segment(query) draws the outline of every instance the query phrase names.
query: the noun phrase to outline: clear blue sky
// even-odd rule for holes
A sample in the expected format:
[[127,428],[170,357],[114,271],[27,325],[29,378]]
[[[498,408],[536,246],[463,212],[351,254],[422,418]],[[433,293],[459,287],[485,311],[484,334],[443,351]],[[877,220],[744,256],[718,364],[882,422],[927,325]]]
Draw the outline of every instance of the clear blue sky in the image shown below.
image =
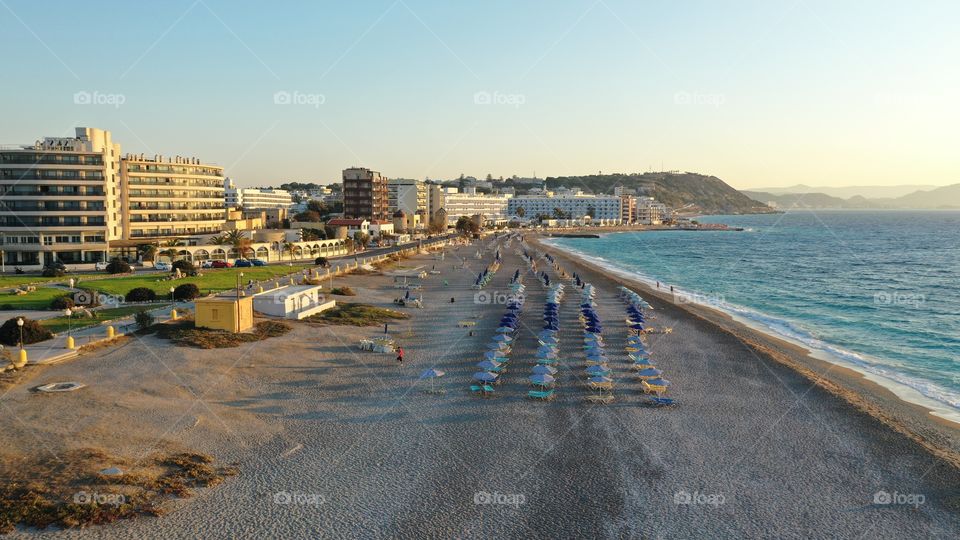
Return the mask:
[[[268,185],[287,180],[334,182],[343,167],[362,164],[394,177],[529,176],[677,169],[715,174],[737,187],[789,185],[944,184],[960,182],[956,127],[960,123],[959,2],[821,1],[640,2],[635,0],[431,1],[242,2],[178,0],[159,2],[79,2],[0,0],[0,39],[5,77],[0,89],[0,144],[30,142],[41,136],[70,134],[75,125],[109,128],[127,152],[193,155],[222,165],[242,185]],[[119,94],[122,105],[74,103],[77,91],[105,101]],[[275,92],[287,92],[304,104],[275,104]]]

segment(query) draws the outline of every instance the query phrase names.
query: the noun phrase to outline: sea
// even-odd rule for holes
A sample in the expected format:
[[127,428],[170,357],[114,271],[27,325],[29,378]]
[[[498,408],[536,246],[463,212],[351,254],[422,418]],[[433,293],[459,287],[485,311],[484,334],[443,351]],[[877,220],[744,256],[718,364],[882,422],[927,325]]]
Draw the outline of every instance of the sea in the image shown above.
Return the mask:
[[698,221],[740,227],[743,231],[651,231],[602,234],[600,238],[558,238],[547,241],[557,248],[570,251],[608,269],[665,288],[674,287],[679,300],[712,306],[755,328],[804,346],[819,358],[857,370],[905,400],[927,406],[937,415],[960,423],[960,211],[797,211],[780,214],[700,217]]

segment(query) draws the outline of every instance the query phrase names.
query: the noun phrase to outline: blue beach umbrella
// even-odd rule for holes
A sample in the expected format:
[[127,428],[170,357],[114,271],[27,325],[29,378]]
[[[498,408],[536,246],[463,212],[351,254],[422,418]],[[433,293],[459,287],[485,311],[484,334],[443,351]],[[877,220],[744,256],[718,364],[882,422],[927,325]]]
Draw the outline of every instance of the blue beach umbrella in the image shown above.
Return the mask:
[[596,374],[600,375],[604,375],[610,373],[610,369],[604,366],[597,365],[586,368],[586,372],[592,375]]
[[536,374],[529,377],[530,382],[535,385],[540,386],[547,386],[555,382],[555,378],[548,374]]
[[514,339],[510,336],[505,334],[499,334],[495,335],[492,339],[495,341],[500,342],[510,343]]
[[494,361],[506,360],[499,351],[486,351],[484,354],[484,358],[488,360],[496,360]]
[[535,374],[543,374],[554,375],[559,370],[551,366],[541,365],[537,365],[532,368],[532,372]]
[[476,364],[476,367],[478,367],[485,371],[492,371],[500,367],[502,363],[492,360],[485,360]]
[[641,378],[647,378],[651,379],[656,378],[662,375],[662,371],[655,368],[651,367],[647,368],[638,371],[637,376]]
[[487,382],[495,381],[497,378],[496,374],[484,371],[474,373],[473,378],[480,381]]

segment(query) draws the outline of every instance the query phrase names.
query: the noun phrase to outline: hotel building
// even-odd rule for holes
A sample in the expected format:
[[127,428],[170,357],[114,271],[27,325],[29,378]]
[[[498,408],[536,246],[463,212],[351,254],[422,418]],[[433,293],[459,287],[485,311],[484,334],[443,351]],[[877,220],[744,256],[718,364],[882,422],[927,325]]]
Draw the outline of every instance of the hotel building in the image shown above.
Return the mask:
[[389,209],[388,196],[388,180],[378,172],[363,168],[354,168],[344,169],[342,174],[343,182],[344,217],[349,219],[388,220],[393,216]]
[[465,188],[464,192],[460,193],[457,188],[450,187],[445,190],[443,207],[446,212],[448,224],[455,224],[459,217],[464,216],[471,217],[475,215],[482,215],[487,220],[502,220],[507,218],[508,204],[511,199],[511,195],[489,195],[481,193],[477,193],[475,188]]
[[267,188],[238,188],[232,179],[226,178],[224,182],[224,189],[225,203],[228,208],[236,208],[241,207],[245,210],[283,209],[290,210],[293,205],[292,195],[286,190]]
[[134,244],[192,235],[217,233],[221,231],[225,222],[225,212],[222,167],[202,163],[196,158],[175,157],[164,160],[163,156],[145,157],[141,155],[126,155],[121,161],[122,197],[124,204],[124,245]]
[[108,260],[109,242],[122,238],[122,209],[119,203],[121,188],[120,159],[120,145],[113,143],[110,132],[93,128],[76,128],[76,137],[49,137],[29,145],[0,148],[0,242],[5,266],[42,266],[59,261],[68,264],[94,263]]
[[389,179],[388,184],[388,202],[390,212],[396,217],[396,211],[404,212],[404,229],[414,229],[421,225],[425,225],[427,215],[429,211],[428,186],[422,181],[410,179]]
[[619,221],[622,216],[620,197],[609,195],[589,195],[576,192],[567,194],[555,195],[524,195],[511,198],[509,202],[509,214],[513,216],[518,215],[518,209],[523,208],[525,219],[532,219],[543,214],[554,219],[556,209],[572,219],[579,219],[588,215],[593,219]]

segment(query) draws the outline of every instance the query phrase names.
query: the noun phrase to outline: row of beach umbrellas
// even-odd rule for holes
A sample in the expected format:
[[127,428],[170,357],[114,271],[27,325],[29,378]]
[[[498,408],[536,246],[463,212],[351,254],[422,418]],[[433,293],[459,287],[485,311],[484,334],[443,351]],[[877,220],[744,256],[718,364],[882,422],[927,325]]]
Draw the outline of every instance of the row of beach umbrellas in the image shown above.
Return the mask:
[[610,388],[612,384],[611,373],[609,367],[602,335],[603,331],[602,323],[596,311],[596,306],[595,302],[596,290],[593,285],[581,282],[582,292],[580,307],[580,320],[583,327],[583,346],[587,359],[587,366],[585,370],[588,377],[588,384],[592,387],[598,389],[601,394],[604,388]]
[[504,313],[481,361],[475,365],[482,371],[476,372],[473,377],[476,381],[485,382],[495,382],[506,368],[519,321],[519,317],[524,301],[525,287],[519,279],[518,281],[511,283],[511,296]]
[[532,369],[532,373],[528,380],[534,385],[545,388],[552,386],[555,382],[555,375],[558,369],[554,366],[558,361],[559,305],[563,298],[565,286],[560,283],[554,285],[549,288],[543,310],[543,317],[544,325],[538,336],[539,347],[536,352],[536,364]]
[[637,293],[625,287],[620,287],[620,297],[626,304],[626,322],[628,330],[627,346],[626,350],[632,363],[631,369],[636,371],[637,375],[645,389],[658,394],[665,392],[671,383],[662,377],[663,372],[654,365],[650,358],[650,354],[642,337],[646,324],[645,310],[652,309],[650,305]]

